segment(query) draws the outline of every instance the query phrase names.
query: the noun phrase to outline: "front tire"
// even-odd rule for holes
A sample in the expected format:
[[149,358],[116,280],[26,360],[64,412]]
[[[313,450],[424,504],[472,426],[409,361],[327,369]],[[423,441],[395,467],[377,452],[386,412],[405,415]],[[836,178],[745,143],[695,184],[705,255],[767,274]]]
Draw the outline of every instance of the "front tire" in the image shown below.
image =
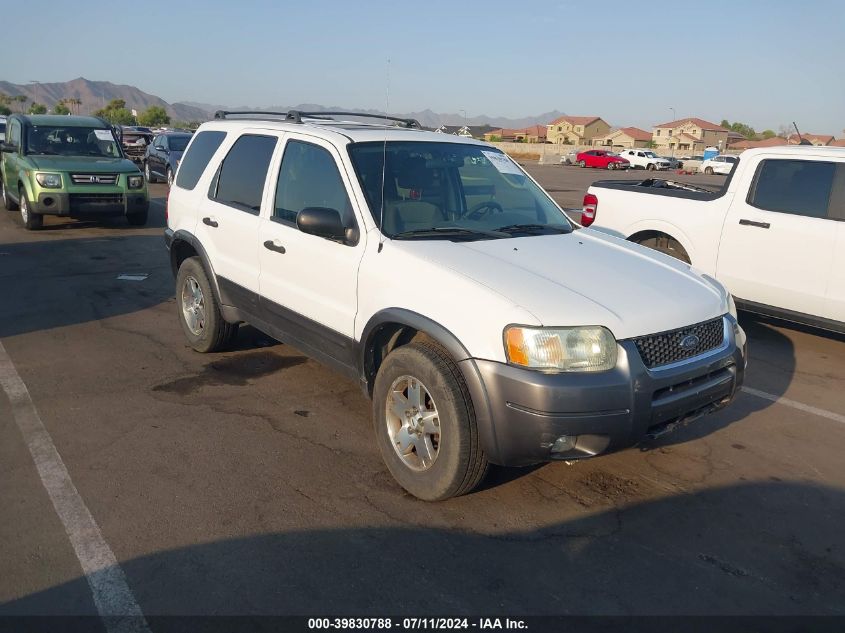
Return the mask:
[[2,188],[2,198],[5,210],[12,211],[17,210],[18,206],[10,197],[6,188],[5,183],[1,178],[0,181],[0,188]]
[[32,212],[24,190],[19,191],[20,206],[20,213],[23,225],[28,230],[35,230],[40,229],[43,225],[43,216]]
[[646,170],[648,171],[652,171],[655,169],[655,165],[652,163],[648,163],[646,166]]
[[584,168],[586,167],[586,163],[585,160],[579,160],[578,163],[579,167]]
[[714,174],[714,170],[712,167],[709,167],[705,168],[705,174],[709,175],[713,175]]
[[446,351],[434,343],[425,341],[403,346],[390,353],[379,368],[375,381],[373,397],[373,419],[377,442],[384,461],[395,480],[410,494],[427,501],[438,501],[465,494],[475,489],[487,473],[488,462],[480,443],[473,405],[460,371]]
[[173,173],[170,167],[167,167],[166,172],[166,180],[168,188],[172,187],[173,181]]
[[148,183],[153,183],[157,182],[157,180],[152,173],[148,161],[144,161],[144,174],[145,178]]
[[190,257],[183,261],[177,274],[176,287],[176,302],[180,324],[190,346],[197,352],[204,353],[219,351],[231,343],[238,331],[238,324],[230,324],[223,319],[209,280],[199,257]]

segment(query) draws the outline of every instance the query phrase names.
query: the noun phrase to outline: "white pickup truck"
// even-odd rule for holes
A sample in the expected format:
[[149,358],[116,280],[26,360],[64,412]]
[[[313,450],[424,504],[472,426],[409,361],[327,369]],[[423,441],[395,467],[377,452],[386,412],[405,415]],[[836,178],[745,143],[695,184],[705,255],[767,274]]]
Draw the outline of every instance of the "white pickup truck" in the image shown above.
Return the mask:
[[687,262],[700,271],[719,280],[731,291],[740,307],[747,310],[845,333],[845,148],[787,146],[746,150],[719,191],[667,180],[651,179],[640,181],[605,180],[594,183],[585,195],[582,225],[650,247]]

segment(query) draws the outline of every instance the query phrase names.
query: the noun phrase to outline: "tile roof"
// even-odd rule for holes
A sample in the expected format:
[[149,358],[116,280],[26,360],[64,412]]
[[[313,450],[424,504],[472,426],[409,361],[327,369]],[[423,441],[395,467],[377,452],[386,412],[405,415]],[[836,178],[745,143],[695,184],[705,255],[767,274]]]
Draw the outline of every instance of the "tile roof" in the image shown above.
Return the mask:
[[678,127],[688,122],[692,122],[697,126],[705,130],[711,130],[727,132],[730,131],[718,125],[699,118],[691,117],[686,118],[660,124],[653,126],[656,128],[673,128]]
[[787,140],[781,137],[771,137],[773,138],[758,140],[745,140],[730,144],[730,149],[748,149],[760,147],[769,147],[780,146],[788,144]]
[[836,139],[838,140],[834,140],[828,145],[832,146],[839,147],[845,147],[845,139]]
[[567,122],[573,125],[587,125],[601,118],[597,116],[570,116],[564,115],[552,121],[549,125],[557,125],[564,122]]
[[[805,139],[812,141],[819,141],[826,145],[831,143],[836,138],[832,135],[822,135],[807,133],[802,133],[801,136]],[[792,134],[786,139],[792,144],[797,144],[800,142],[798,134]]]
[[641,129],[636,127],[625,127],[620,129],[616,130],[623,133],[629,137],[637,141],[652,141],[652,133]]

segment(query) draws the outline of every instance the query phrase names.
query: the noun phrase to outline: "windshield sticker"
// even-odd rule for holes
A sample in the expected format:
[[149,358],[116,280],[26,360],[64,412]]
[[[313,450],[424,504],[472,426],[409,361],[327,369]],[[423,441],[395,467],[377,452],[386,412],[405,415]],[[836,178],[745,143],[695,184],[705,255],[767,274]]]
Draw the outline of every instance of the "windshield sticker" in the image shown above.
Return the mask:
[[112,134],[111,130],[96,129],[94,131],[97,139],[104,141],[114,141],[114,138]]
[[481,150],[482,154],[489,160],[500,173],[506,174],[523,175],[523,174],[518,165],[511,160],[508,156],[499,152]]

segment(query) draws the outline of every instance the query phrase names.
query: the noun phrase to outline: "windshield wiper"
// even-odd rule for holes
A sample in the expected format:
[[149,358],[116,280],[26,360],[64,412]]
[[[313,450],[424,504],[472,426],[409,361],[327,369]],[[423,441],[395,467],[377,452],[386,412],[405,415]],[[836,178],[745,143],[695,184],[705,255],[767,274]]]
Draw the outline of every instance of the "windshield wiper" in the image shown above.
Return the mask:
[[531,223],[526,223],[522,224],[515,224],[498,227],[496,231],[511,233],[520,233],[520,232],[537,234],[538,233],[545,233],[550,231],[557,233],[569,233],[572,231],[571,227],[560,225],[550,225]]
[[440,226],[438,227],[432,227],[403,231],[392,236],[392,239],[403,239],[411,237],[442,236],[464,236],[468,237],[475,236],[482,236],[492,238],[504,238],[509,236],[508,234],[500,231],[493,231],[454,226]]

